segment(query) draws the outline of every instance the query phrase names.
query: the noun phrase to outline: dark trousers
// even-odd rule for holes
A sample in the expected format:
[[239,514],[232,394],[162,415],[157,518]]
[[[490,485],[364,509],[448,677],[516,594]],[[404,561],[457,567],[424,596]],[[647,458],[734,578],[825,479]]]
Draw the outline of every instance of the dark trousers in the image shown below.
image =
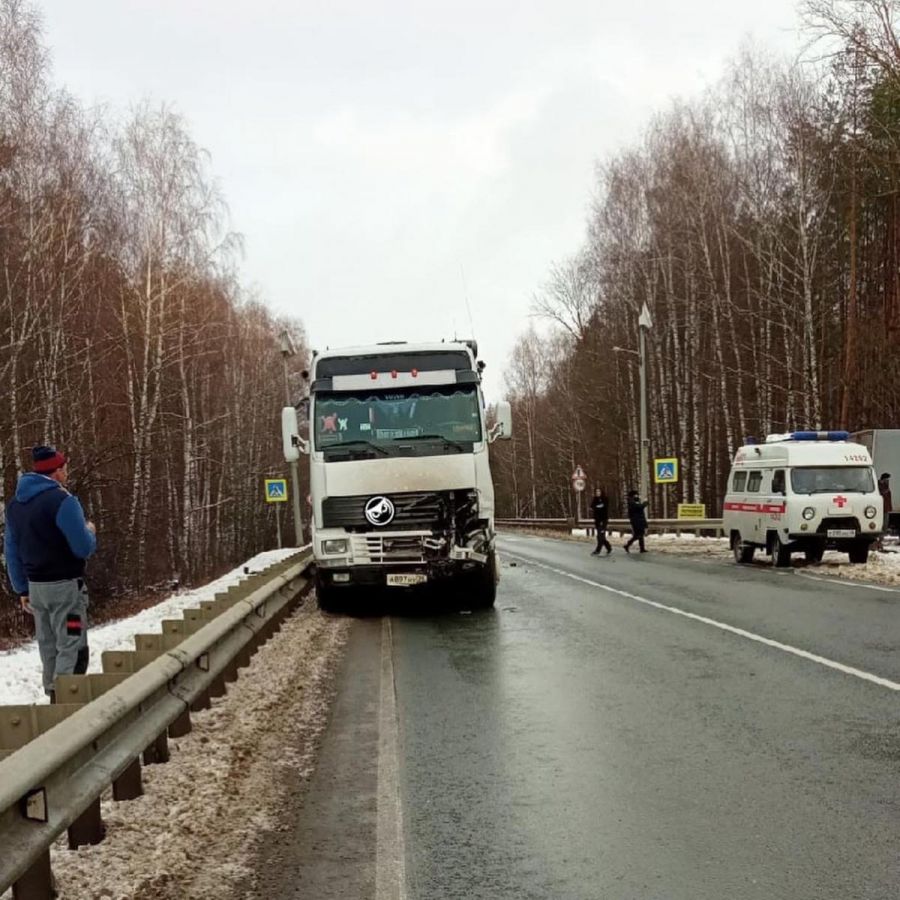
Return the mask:
[[595,552],[600,552],[600,550],[605,548],[610,553],[612,548],[606,536],[607,523],[595,523],[595,526],[597,534],[597,544]]
[[636,541],[639,543],[640,551],[643,552],[646,550],[645,545],[645,530],[632,527],[632,536],[627,543],[625,547],[630,548]]

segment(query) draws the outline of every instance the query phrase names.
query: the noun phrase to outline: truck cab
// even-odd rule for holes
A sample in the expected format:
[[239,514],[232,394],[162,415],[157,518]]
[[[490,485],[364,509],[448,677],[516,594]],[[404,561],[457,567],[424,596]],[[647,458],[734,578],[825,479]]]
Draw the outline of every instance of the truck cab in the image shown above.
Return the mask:
[[475,342],[388,344],[315,353],[310,374],[309,441],[313,547],[319,605],[335,609],[351,587],[403,588],[450,582],[459,585],[474,606],[493,606],[498,578],[494,524],[494,492],[488,457],[489,444],[498,437],[511,437],[509,404],[500,403],[494,428],[488,428]]
[[803,552],[810,562],[820,562],[826,548],[848,553],[851,563],[866,563],[870,548],[882,535],[883,503],[877,488],[871,457],[866,447],[849,441],[847,432],[829,431],[769,435],[764,444],[748,443],[737,451],[729,477],[723,512],[723,524],[737,563],[751,563],[757,549],[763,549],[778,567],[789,566],[792,552]]

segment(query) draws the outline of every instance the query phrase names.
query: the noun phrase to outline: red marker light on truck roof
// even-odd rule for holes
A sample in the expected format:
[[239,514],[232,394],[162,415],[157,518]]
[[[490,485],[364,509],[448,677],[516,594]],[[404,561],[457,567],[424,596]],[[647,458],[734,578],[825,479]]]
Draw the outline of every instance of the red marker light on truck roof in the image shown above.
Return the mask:
[[371,371],[370,376],[371,380],[377,380],[378,374],[376,371]]
[[396,379],[398,377],[398,373],[397,370],[393,370],[392,369],[391,374],[392,379]]
[[414,368],[414,369],[411,370],[411,376],[415,379],[418,375],[418,370]]

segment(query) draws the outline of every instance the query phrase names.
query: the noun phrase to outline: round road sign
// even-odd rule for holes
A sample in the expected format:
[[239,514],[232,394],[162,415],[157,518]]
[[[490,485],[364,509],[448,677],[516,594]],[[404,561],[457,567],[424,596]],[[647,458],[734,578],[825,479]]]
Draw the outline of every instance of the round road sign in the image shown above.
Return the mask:
[[574,488],[576,492],[583,492],[586,486],[586,482],[584,478],[575,478],[572,483]]

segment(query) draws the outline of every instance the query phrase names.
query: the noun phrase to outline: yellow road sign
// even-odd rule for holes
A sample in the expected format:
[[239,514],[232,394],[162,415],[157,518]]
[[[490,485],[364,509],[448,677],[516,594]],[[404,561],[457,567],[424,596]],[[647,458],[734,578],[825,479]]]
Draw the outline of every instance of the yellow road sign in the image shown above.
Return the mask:
[[679,503],[677,509],[677,519],[706,519],[706,508],[705,504],[691,504]]

